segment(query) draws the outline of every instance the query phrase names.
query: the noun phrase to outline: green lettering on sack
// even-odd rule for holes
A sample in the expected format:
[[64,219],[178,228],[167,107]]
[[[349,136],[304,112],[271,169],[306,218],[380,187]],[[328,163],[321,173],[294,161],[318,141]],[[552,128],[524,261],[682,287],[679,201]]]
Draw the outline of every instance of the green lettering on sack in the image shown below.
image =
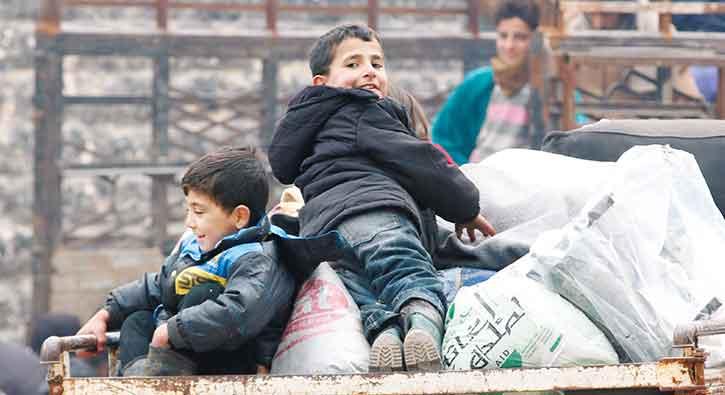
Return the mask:
[[522,359],[521,354],[517,351],[513,351],[509,357],[505,360],[501,366],[501,368],[518,368],[522,367]]
[[552,345],[549,351],[552,352],[560,345],[562,338],[563,335],[559,335],[555,342]]

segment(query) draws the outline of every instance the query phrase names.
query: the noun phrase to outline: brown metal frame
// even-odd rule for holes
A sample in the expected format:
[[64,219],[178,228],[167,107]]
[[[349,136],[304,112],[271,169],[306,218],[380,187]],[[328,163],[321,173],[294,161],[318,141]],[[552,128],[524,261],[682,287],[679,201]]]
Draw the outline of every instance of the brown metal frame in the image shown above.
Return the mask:
[[[495,52],[494,34],[479,33],[480,0],[469,0],[467,8],[422,9],[407,7],[383,7],[378,0],[369,0],[366,7],[285,5],[280,0],[268,0],[258,4],[208,3],[168,0],[43,0],[36,27],[35,141],[33,228],[34,234],[32,315],[49,311],[50,280],[52,256],[57,247],[70,237],[66,231],[77,229],[85,224],[110,222],[103,213],[85,218],[73,218],[74,223],[64,227],[61,212],[61,186],[63,178],[79,175],[101,177],[113,185],[121,176],[143,174],[151,178],[152,245],[161,247],[166,240],[168,223],[177,219],[170,216],[167,190],[175,175],[185,167],[186,161],[176,155],[180,148],[195,156],[200,153],[188,147],[181,147],[174,140],[174,131],[206,140],[205,132],[214,127],[223,127],[231,133],[220,144],[230,142],[235,134],[246,132],[230,125],[239,117],[253,116],[267,133],[260,136],[262,143],[267,142],[279,114],[278,81],[278,63],[285,60],[306,58],[306,51],[317,37],[301,32],[279,32],[278,15],[285,12],[303,12],[335,14],[365,13],[370,26],[377,26],[381,14],[430,15],[467,15],[467,35],[412,37],[386,35],[386,51],[396,58],[431,59],[462,59],[465,71],[481,64]],[[98,156],[94,164],[62,164],[60,160],[64,141],[62,135],[64,109],[76,105],[97,106],[133,105],[151,107],[152,139],[149,158],[142,162],[128,163]],[[173,57],[217,57],[221,59],[245,58],[262,59],[262,91],[247,97],[215,101],[215,106],[231,109],[235,116],[217,122],[205,111],[189,111],[184,105],[194,100],[192,92],[180,92],[173,87],[169,61]],[[63,94],[63,60],[66,55],[89,56],[133,56],[151,58],[153,71],[151,96],[69,96]],[[62,23],[63,10],[69,7],[145,7],[156,9],[156,27],[147,32],[119,33],[98,33],[84,27],[66,26]],[[188,8],[202,10],[258,12],[265,14],[266,30],[235,36],[181,32],[174,30],[169,11]],[[129,215],[122,218],[111,208],[117,224],[138,223],[138,217]],[[207,126],[195,129],[184,126],[185,118],[204,121]],[[110,236],[107,231],[101,237]]]
[[[681,350],[682,356],[661,358],[658,362],[613,365],[541,368],[427,372],[423,373],[407,372],[327,376],[222,376],[75,378],[69,372],[69,352],[94,348],[97,342],[94,335],[51,337],[45,340],[41,349],[41,360],[48,368],[48,381],[51,394],[100,393],[134,393],[147,392],[173,394],[191,394],[208,392],[271,394],[283,393],[304,394],[417,394],[483,393],[496,392],[562,391],[568,394],[585,393],[672,393],[679,395],[699,395],[721,393],[723,385],[722,370],[705,371],[706,351],[697,347],[700,336],[725,334],[725,321],[697,321],[678,326],[673,335],[673,348]],[[109,366],[116,366],[115,346],[118,342],[119,332],[107,333],[108,345],[112,345],[109,357]]]
[[[556,55],[562,94],[560,102],[554,105],[560,107],[561,129],[568,130],[576,128],[575,114],[578,107],[574,102],[574,92],[576,88],[575,71],[577,65],[598,65],[602,67],[613,65],[633,66],[640,65],[654,65],[658,67],[658,75],[664,75],[671,66],[696,64],[717,66],[721,75],[725,69],[725,33],[697,33],[683,32],[673,33],[670,28],[672,14],[702,14],[725,13],[725,3],[675,3],[667,1],[653,1],[647,4],[629,1],[583,1],[565,0],[560,2],[558,26],[550,31],[550,38]],[[634,13],[642,11],[657,12],[659,17],[659,33],[645,34],[629,31],[589,31],[566,34],[563,25],[563,16],[568,10],[595,14],[608,13]],[[655,117],[708,117],[725,118],[725,89],[718,89],[718,97],[712,113],[704,106],[685,105],[680,107],[670,102],[673,95],[671,86],[658,87],[658,100],[654,103],[630,102],[621,103],[605,102],[597,105],[589,104],[590,108],[597,107],[603,110],[615,110],[623,107],[628,114]],[[725,86],[721,79],[719,88]]]

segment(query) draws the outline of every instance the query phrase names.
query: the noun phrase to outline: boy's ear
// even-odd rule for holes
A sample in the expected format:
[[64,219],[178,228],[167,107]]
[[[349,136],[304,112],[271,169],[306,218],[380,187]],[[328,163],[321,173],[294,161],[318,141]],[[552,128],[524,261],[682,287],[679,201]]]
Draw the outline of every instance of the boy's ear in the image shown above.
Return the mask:
[[319,86],[324,85],[327,83],[327,76],[318,74],[319,75],[315,75],[312,80],[312,84],[315,86]]
[[241,229],[248,226],[251,214],[249,208],[245,205],[241,205],[236,206],[232,212],[232,218],[234,222],[237,229]]

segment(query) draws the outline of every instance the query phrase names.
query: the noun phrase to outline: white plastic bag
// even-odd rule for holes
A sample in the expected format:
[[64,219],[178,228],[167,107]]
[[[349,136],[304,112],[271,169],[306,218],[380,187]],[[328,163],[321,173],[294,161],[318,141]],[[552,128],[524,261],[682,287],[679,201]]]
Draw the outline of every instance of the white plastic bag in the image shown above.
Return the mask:
[[493,154],[480,163],[468,164],[461,167],[462,172],[478,187],[481,212],[497,230],[496,236],[486,238],[480,237],[473,243],[462,243],[455,234],[453,224],[438,217],[439,226],[442,230],[438,237],[439,244],[435,264],[440,269],[462,266],[483,269],[500,270],[527,253],[530,246],[542,232],[563,227],[583,206],[589,197],[600,188],[602,181],[608,179],[614,168],[614,163],[584,160],[540,151],[521,149],[508,149]]
[[368,369],[369,355],[369,345],[363,334],[359,309],[332,268],[326,263],[322,263],[302,286],[296,299],[294,309],[272,362],[271,374],[329,374],[366,373]]
[[[724,299],[721,285],[725,270],[722,258],[725,254],[725,221],[713,201],[706,184],[692,155],[663,146],[633,147],[621,157],[610,181],[602,185],[599,192],[591,198],[579,215],[561,229],[544,233],[533,245],[529,254],[512,265],[536,279],[580,308],[609,338],[624,361],[653,361],[671,354],[672,335],[676,325],[719,313],[713,306],[719,306]],[[709,359],[709,365],[722,363],[722,340],[710,340],[714,358]]]
[[446,330],[442,346],[444,365],[447,369],[458,370],[500,368],[565,366],[618,363],[617,355],[603,334],[575,307],[559,296],[533,280],[515,274],[505,269],[485,282],[461,289],[449,308],[446,321]]

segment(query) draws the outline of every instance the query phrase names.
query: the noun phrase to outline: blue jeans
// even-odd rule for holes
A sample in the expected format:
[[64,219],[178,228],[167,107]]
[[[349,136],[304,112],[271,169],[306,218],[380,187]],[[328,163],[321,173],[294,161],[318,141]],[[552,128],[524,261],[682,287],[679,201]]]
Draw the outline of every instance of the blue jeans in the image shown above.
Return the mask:
[[[130,362],[138,357],[148,354],[149,348],[157,323],[152,311],[140,310],[129,315],[124,321],[121,328],[119,352],[119,361],[122,368],[126,367]],[[201,353],[188,350],[175,350],[193,360],[198,364],[199,374],[252,374],[256,372],[256,366],[253,351],[251,347],[244,346],[237,350],[229,351],[220,350]],[[188,294],[182,297],[177,307],[178,311],[201,304],[206,300],[214,300],[223,291],[223,287],[215,283],[210,282],[194,286]]]
[[384,210],[365,213],[348,218],[339,224],[337,229],[349,245],[343,258],[332,265],[336,271],[360,309],[364,333],[369,342],[381,330],[390,325],[398,322],[400,308],[411,299],[421,299],[427,301],[439,311],[443,318],[445,314],[445,299],[442,280],[434,268],[430,254],[424,248],[419,230],[406,214],[396,210]]

